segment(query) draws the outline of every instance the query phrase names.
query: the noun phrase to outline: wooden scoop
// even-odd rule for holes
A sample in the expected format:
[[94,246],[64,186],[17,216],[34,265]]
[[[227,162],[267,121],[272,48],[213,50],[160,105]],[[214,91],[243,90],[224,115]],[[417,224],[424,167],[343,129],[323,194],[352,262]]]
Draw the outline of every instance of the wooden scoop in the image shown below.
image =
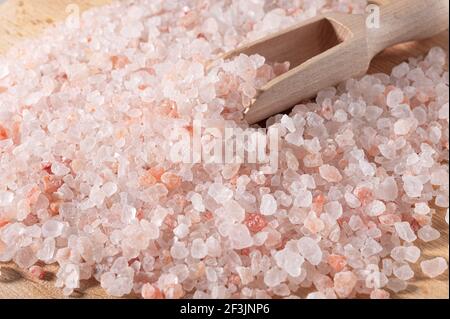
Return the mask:
[[305,99],[311,98],[322,89],[336,85],[344,80],[362,75],[367,72],[372,58],[384,49],[397,44],[413,40],[419,40],[427,38],[448,29],[449,21],[449,5],[448,0],[389,0],[380,6],[379,27],[372,28],[367,22],[374,15],[359,15],[332,13],[316,17],[300,24],[247,45],[225,54],[223,58],[231,58],[242,53],[248,55],[258,54],[264,56],[268,62],[290,62],[291,70],[271,81],[261,89],[253,103],[247,110],[245,116],[250,125],[263,120],[271,116],[285,111]]

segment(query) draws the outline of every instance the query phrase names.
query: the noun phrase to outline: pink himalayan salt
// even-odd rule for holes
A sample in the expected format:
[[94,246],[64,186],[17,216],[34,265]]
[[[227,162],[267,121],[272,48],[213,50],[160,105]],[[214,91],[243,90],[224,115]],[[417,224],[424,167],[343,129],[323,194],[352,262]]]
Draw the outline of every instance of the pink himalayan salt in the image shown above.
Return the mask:
[[448,264],[446,260],[441,257],[437,257],[432,259],[423,261],[420,264],[423,273],[427,276],[431,278],[434,278],[439,276],[445,272],[448,268]]
[[340,272],[334,275],[334,289],[337,295],[341,298],[345,298],[349,297],[352,293],[358,281],[356,276],[352,272],[348,271],[344,272]]
[[35,265],[29,268],[29,270],[30,276],[35,279],[44,280],[46,276],[46,273],[42,267]]
[[337,168],[327,164],[328,165],[322,165],[319,169],[320,174],[322,178],[329,182],[334,182],[336,183],[341,181],[342,180],[342,176]]

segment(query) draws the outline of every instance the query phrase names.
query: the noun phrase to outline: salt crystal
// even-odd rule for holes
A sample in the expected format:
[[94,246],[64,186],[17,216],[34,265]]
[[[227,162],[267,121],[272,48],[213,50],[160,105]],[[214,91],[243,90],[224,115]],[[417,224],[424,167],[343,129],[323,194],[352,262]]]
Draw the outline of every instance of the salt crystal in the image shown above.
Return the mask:
[[52,238],[59,237],[62,233],[64,228],[64,224],[61,222],[54,220],[47,220],[42,226],[42,236],[46,238],[48,237]]
[[311,192],[306,190],[299,190],[296,195],[297,195],[294,200],[294,206],[303,208],[310,207],[312,203],[312,199],[313,200]]
[[448,268],[448,264],[446,260],[441,257],[437,257],[429,260],[422,261],[420,265],[423,273],[427,276],[431,278],[434,278],[439,276],[445,272]]
[[283,282],[286,279],[287,275],[284,271],[276,267],[274,267],[265,272],[264,277],[264,283],[269,287],[273,287],[277,286]]
[[409,265],[406,264],[398,267],[394,267],[394,274],[398,279],[406,281],[409,280],[414,277],[414,273]]
[[382,201],[376,200],[367,205],[366,210],[367,214],[370,216],[379,216],[385,212],[386,208],[385,204]]
[[430,242],[439,239],[441,235],[440,232],[429,225],[427,225],[418,230],[418,236],[421,240],[425,242]]
[[427,203],[416,203],[415,205],[414,212],[421,215],[425,215],[429,214],[431,210],[430,209]]
[[423,184],[420,178],[416,176],[414,176],[406,175],[402,177],[403,183],[403,187],[407,195],[412,198],[416,198],[421,196],[423,189]]
[[319,246],[316,241],[308,237],[302,237],[297,243],[300,254],[309,262],[313,265],[317,265],[321,262],[323,254]]
[[333,166],[329,165],[323,165],[319,167],[320,176],[328,182],[332,182],[336,183],[341,181],[342,180],[342,176],[339,171],[338,169]]
[[205,243],[202,239],[194,239],[192,243],[191,250],[191,255],[193,258],[200,259],[204,258],[207,254],[207,247]]
[[253,245],[253,240],[250,233],[248,229],[245,225],[239,224],[232,227],[229,233],[229,237],[231,241],[233,249],[242,249],[250,247]]
[[352,272],[346,271],[348,272],[342,272],[335,274],[334,279],[334,289],[337,295],[342,298],[346,298],[350,296],[352,293],[357,283],[357,277]]
[[116,193],[118,189],[117,184],[112,182],[107,182],[101,188],[106,197],[110,197]]
[[277,202],[275,198],[271,195],[269,194],[265,194],[264,196],[263,194],[261,201],[260,210],[263,215],[274,215],[277,209]]
[[392,108],[397,106],[402,102],[404,98],[404,94],[403,93],[400,89],[396,88],[388,93],[387,98],[387,105]]
[[398,222],[394,224],[396,232],[400,238],[408,242],[412,242],[416,240],[418,238],[417,237],[414,233],[409,223],[407,222]]
[[6,191],[0,191],[0,207],[4,207],[8,206],[12,203],[14,199],[14,195],[12,192]]

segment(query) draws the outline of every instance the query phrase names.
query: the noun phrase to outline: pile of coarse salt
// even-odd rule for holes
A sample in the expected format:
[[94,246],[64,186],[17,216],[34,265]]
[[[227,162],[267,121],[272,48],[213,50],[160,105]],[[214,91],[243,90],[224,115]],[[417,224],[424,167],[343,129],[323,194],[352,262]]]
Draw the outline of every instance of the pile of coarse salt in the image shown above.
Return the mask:
[[[448,255],[429,260],[421,259],[420,243],[438,239],[441,233],[432,226],[432,216],[446,208],[448,224],[449,186],[449,95],[445,53],[437,47],[424,58],[413,59],[394,68],[391,75],[379,74],[363,77],[320,92],[314,102],[297,105],[290,115],[278,115],[268,121],[269,130],[279,130],[278,168],[274,173],[264,164],[181,164],[172,162],[169,153],[181,134],[192,131],[193,119],[201,120],[203,126],[223,128],[226,122],[247,130],[241,113],[255,95],[258,88],[285,69],[286,65],[269,65],[259,56],[241,56],[231,61],[218,61],[206,72],[205,67],[224,51],[325,11],[364,12],[365,0],[322,1],[173,0],[125,1],[85,12],[78,25],[59,25],[40,38],[20,44],[0,59],[0,262],[12,261],[41,277],[39,262],[60,264],[56,283],[69,295],[84,281],[94,276],[111,296],[138,294],[145,298],[294,298],[308,287],[308,298],[351,298],[361,294],[382,299],[405,289],[414,275],[412,264],[419,263],[424,274],[435,278],[446,271]],[[207,135],[201,143],[208,144]]]

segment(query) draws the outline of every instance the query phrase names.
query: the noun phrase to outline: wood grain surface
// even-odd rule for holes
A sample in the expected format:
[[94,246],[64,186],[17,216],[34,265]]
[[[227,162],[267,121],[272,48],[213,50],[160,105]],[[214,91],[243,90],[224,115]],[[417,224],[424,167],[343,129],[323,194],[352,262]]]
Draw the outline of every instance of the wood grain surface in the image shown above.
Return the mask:
[[[43,29],[67,18],[66,8],[70,4],[76,4],[83,10],[96,6],[102,5],[112,2],[109,0],[8,0],[0,6],[0,54],[5,52],[13,45],[26,38],[38,36]],[[448,270],[442,275],[434,279],[429,279],[422,275],[419,265],[420,261],[438,256],[443,256],[448,260],[449,251],[448,226],[444,220],[445,212],[437,209],[433,219],[433,226],[440,230],[442,235],[440,239],[430,243],[419,243],[423,253],[421,258],[415,266],[416,276],[410,283],[407,290],[395,295],[394,298],[449,298],[449,283]],[[54,278],[57,269],[55,265],[45,266],[49,273],[45,280],[35,280],[11,263],[5,264],[0,264],[0,298],[64,298],[60,289],[54,287]],[[449,45],[448,32],[444,32],[430,39],[400,45],[386,50],[380,54],[373,60],[369,73],[385,72],[389,73],[392,67],[409,58],[424,55],[432,46],[440,46],[448,52]],[[95,280],[90,280],[82,283],[82,287],[74,294],[74,298],[109,298]]]

